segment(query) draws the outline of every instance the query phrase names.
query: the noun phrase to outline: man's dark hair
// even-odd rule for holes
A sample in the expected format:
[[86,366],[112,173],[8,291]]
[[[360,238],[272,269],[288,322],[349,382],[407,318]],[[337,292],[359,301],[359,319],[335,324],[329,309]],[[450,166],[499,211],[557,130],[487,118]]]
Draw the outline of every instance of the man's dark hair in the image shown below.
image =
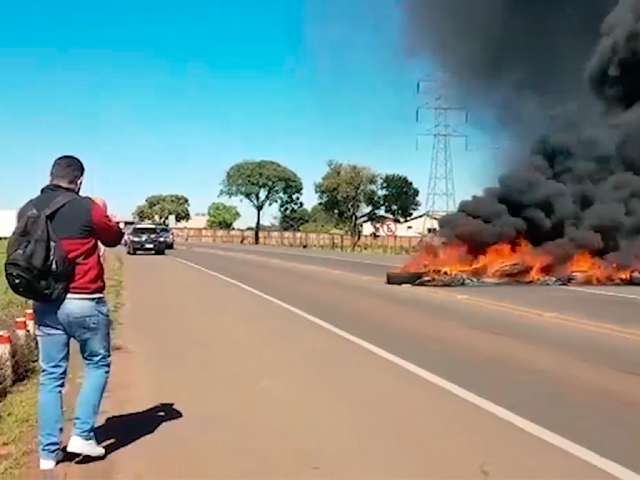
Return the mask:
[[85,171],[83,163],[76,157],[69,155],[64,155],[55,160],[52,166],[50,175],[52,183],[60,183],[68,185],[75,185],[83,176]]

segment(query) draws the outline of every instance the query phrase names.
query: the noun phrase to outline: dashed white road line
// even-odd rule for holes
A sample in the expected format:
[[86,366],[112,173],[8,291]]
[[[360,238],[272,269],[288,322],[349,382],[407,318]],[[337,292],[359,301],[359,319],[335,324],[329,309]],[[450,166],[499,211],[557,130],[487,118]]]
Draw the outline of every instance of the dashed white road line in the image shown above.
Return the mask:
[[626,480],[640,480],[640,475],[613,461],[606,458],[516,414],[447,380],[364,340],[295,307],[250,286],[221,274],[180,258],[172,257],[178,262],[217,278],[253,294],[279,306],[323,328],[420,377],[427,381],[444,389],[460,398],[533,435],[618,478]]
[[562,286],[559,288],[586,293],[617,297],[626,298],[637,300],[640,300],[640,296],[615,292],[608,291],[604,290],[599,290],[581,287],[569,286]]

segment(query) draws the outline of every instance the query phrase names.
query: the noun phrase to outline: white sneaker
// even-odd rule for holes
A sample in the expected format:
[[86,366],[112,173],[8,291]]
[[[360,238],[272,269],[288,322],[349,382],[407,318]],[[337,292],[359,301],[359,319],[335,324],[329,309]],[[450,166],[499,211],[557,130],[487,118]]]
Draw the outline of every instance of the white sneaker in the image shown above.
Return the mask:
[[67,446],[67,452],[76,454],[84,456],[97,457],[103,457],[106,453],[104,448],[98,445],[94,439],[90,440],[86,440],[74,435],[71,437]]
[[45,459],[41,458],[40,461],[40,470],[53,470],[56,466],[62,459],[63,458],[63,454],[62,452],[58,452],[55,459]]

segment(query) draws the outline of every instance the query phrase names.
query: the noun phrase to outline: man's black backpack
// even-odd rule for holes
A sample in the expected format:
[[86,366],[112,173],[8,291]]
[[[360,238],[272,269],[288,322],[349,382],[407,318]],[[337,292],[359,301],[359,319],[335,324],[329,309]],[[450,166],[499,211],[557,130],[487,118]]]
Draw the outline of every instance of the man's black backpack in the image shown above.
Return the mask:
[[65,297],[74,273],[74,265],[68,260],[51,228],[51,216],[76,196],[71,194],[57,196],[46,209],[39,211],[29,203],[23,210],[13,234],[9,239],[5,267],[5,274],[8,284],[14,293],[22,297],[39,302],[53,302],[62,301]]

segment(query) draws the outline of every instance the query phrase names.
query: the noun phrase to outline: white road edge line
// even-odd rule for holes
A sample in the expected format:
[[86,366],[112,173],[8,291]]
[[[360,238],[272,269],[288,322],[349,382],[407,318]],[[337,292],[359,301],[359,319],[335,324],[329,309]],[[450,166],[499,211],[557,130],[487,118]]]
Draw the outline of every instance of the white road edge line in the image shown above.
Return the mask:
[[537,437],[562,450],[620,479],[627,480],[640,480],[640,475],[594,452],[540,426],[508,410],[418,366],[314,316],[243,283],[188,261],[175,257],[171,257],[176,261],[208,274],[251,293],[294,313],[313,323],[330,331],[335,334],[404,369],[448,391],[458,397]]
[[[403,264],[378,262],[362,259],[362,260],[343,257],[332,255],[322,255],[308,254],[297,252],[288,252],[277,250],[272,251],[264,249],[257,249],[254,247],[250,247],[251,249],[242,253],[250,254],[252,250],[256,252],[281,254],[285,255],[312,258],[337,260],[346,262],[368,264],[379,266],[392,267],[399,267]],[[208,251],[215,250],[215,248],[199,247],[195,247],[191,249],[204,253]],[[222,247],[218,250],[242,251],[238,248],[228,247]]]
[[561,288],[578,291],[586,293],[596,294],[608,296],[613,296],[638,300],[640,300],[640,296],[619,293],[592,289],[588,288],[581,287],[565,286],[561,286]]

